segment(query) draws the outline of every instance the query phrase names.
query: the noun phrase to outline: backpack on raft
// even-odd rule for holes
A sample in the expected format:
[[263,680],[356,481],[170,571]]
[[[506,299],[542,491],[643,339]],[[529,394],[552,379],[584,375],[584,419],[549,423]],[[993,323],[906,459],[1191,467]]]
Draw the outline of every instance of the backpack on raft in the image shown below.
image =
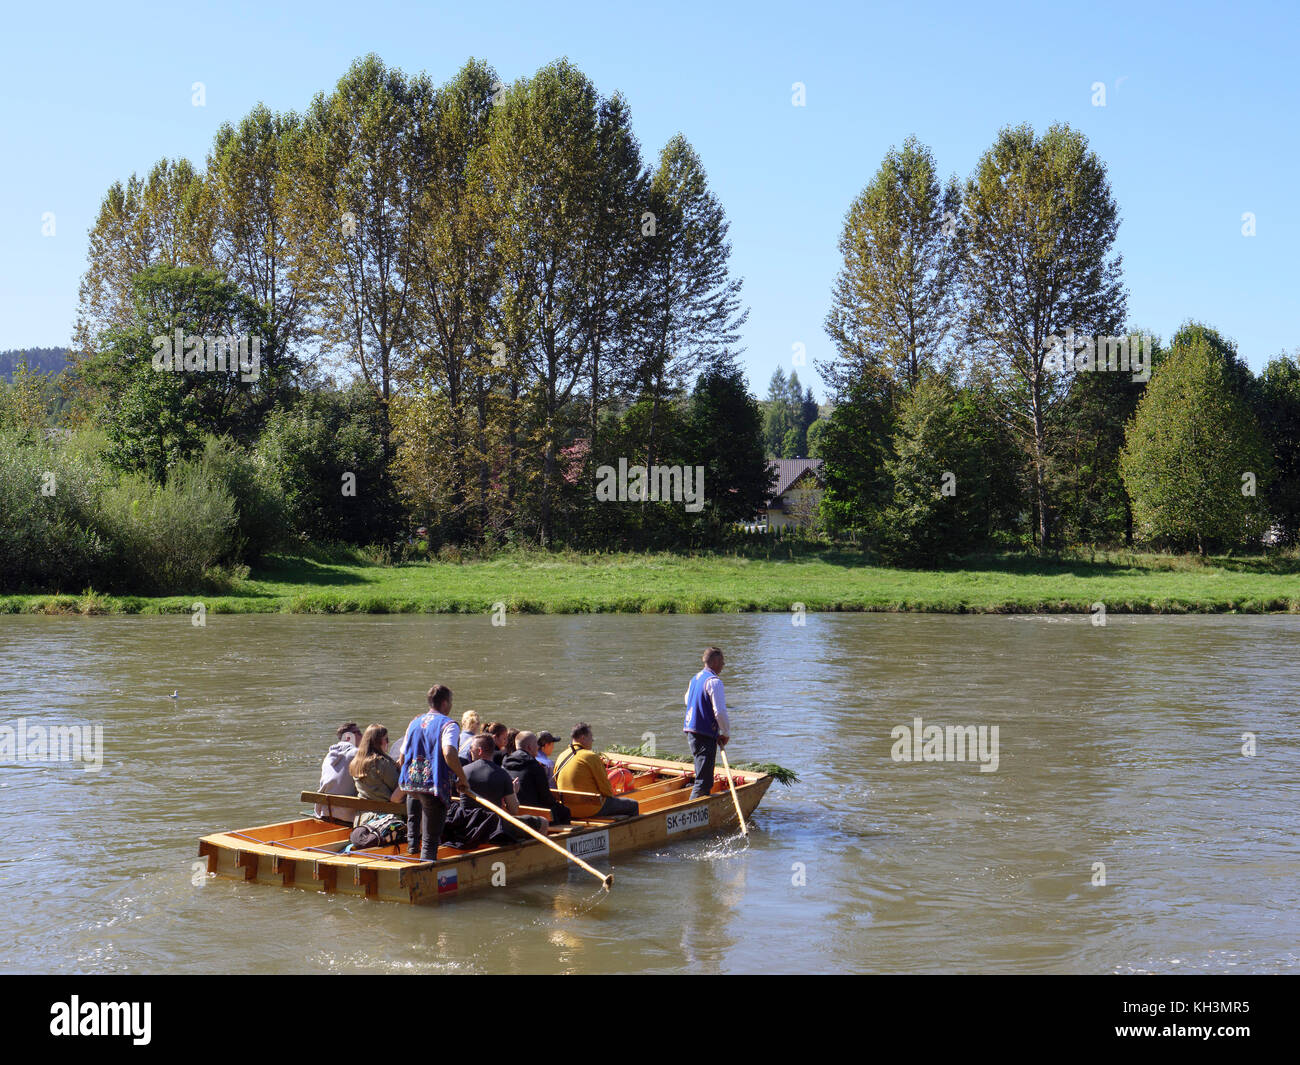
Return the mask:
[[351,848],[361,849],[405,843],[407,832],[406,821],[393,814],[384,814],[355,827],[350,836]]

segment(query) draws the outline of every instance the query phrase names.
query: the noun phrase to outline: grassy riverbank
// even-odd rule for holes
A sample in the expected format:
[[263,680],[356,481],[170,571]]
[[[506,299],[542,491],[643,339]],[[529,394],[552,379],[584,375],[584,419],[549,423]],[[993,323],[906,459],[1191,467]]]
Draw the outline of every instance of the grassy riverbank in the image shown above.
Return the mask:
[[975,557],[950,570],[904,570],[871,565],[854,552],[819,551],[787,558],[657,555],[506,554],[485,560],[378,565],[351,554],[331,560],[278,556],[244,578],[182,596],[14,595],[0,597],[1,613],[185,613],[200,601],[209,613],[480,613],[504,602],[507,611],[533,613],[790,611],[797,602],[809,611],[920,611],[957,613],[1088,612],[1099,601],[1112,613],[1300,612],[1300,560],[1290,555],[1208,559],[1123,553],[1067,558],[1008,555]]

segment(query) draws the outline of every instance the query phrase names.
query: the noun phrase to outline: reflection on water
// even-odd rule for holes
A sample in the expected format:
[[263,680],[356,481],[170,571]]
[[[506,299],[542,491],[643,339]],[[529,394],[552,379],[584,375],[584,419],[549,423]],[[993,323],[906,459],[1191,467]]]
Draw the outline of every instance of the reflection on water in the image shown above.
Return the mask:
[[[213,617],[200,629],[184,618],[0,618],[0,724],[103,726],[103,771],[63,765],[0,765],[0,913],[9,932],[0,959],[3,971],[125,972],[980,971],[1034,972],[1273,971],[1296,968],[1300,925],[1295,646],[1300,619],[1289,617],[1113,617],[1097,628],[1087,618],[811,615],[803,628],[781,615],[520,617],[497,629],[485,617]],[[562,735],[580,717],[593,723],[598,744],[635,743],[652,731],[664,756],[683,752],[680,697],[706,643],[725,648],[736,760],[773,761],[797,769],[804,781],[791,791],[774,785],[753,818],[750,838],[686,841],[614,859],[614,891],[561,874],[423,909],[246,885],[194,875],[197,836],[297,817],[336,726],[349,719],[403,728],[435,680],[456,690],[456,709]],[[921,717],[927,725],[999,727],[999,770],[981,774],[977,762],[893,762],[890,730]],[[1255,736],[1256,756],[1242,755],[1243,733]]]

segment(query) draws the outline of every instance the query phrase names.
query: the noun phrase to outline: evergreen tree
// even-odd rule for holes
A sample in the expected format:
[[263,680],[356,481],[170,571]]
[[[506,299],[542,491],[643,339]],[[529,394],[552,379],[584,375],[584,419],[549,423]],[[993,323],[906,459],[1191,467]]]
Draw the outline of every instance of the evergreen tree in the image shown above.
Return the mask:
[[1294,544],[1300,539],[1300,355],[1289,358],[1281,355],[1269,362],[1256,382],[1254,404],[1266,445],[1271,453],[1274,475],[1267,497],[1268,510],[1274,523],[1279,526],[1283,543]]
[[855,531],[873,535],[878,531],[881,512],[888,501],[890,485],[887,463],[892,458],[891,437],[893,426],[892,393],[878,375],[866,375],[850,383],[819,435],[825,488],[821,508],[823,522],[832,534]]
[[730,368],[738,351],[739,330],[749,316],[740,306],[741,279],[730,277],[728,229],[725,213],[709,187],[700,157],[680,133],[665,145],[649,183],[647,216],[642,224],[645,277],[645,316],[640,355],[633,375],[652,404],[645,463],[654,465],[656,450],[655,433],[660,397],[682,385],[688,375]]
[[771,496],[772,475],[765,456],[762,415],[757,402],[748,392],[743,373],[737,369],[713,370],[699,377],[691,399],[690,418],[693,446],[687,462],[706,466],[706,515],[717,524],[751,521]]
[[[1059,520],[1064,537],[1078,543],[1132,543],[1132,512],[1119,470],[1119,456],[1124,442],[1125,426],[1130,421],[1147,384],[1133,380],[1132,373],[1092,372],[1077,374],[1062,405],[1056,468],[1057,472]],[[1159,341],[1152,341],[1153,356],[1160,352]]]
[[787,434],[793,426],[788,401],[789,387],[787,378],[782,368],[778,366],[770,379],[767,399],[762,405],[764,424],[764,440],[768,455],[774,458],[784,457],[784,446]]

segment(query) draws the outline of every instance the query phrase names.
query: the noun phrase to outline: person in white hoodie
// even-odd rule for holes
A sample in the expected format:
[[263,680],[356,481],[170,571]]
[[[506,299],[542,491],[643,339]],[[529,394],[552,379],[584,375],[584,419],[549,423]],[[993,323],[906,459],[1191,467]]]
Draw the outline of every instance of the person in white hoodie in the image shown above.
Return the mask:
[[[320,783],[317,789],[319,793],[337,795],[356,796],[355,784],[350,771],[350,764],[361,742],[362,732],[356,722],[349,722],[336,729],[337,741],[331,746],[322,762]],[[328,804],[316,804],[315,816],[351,825],[356,811],[352,809]]]

